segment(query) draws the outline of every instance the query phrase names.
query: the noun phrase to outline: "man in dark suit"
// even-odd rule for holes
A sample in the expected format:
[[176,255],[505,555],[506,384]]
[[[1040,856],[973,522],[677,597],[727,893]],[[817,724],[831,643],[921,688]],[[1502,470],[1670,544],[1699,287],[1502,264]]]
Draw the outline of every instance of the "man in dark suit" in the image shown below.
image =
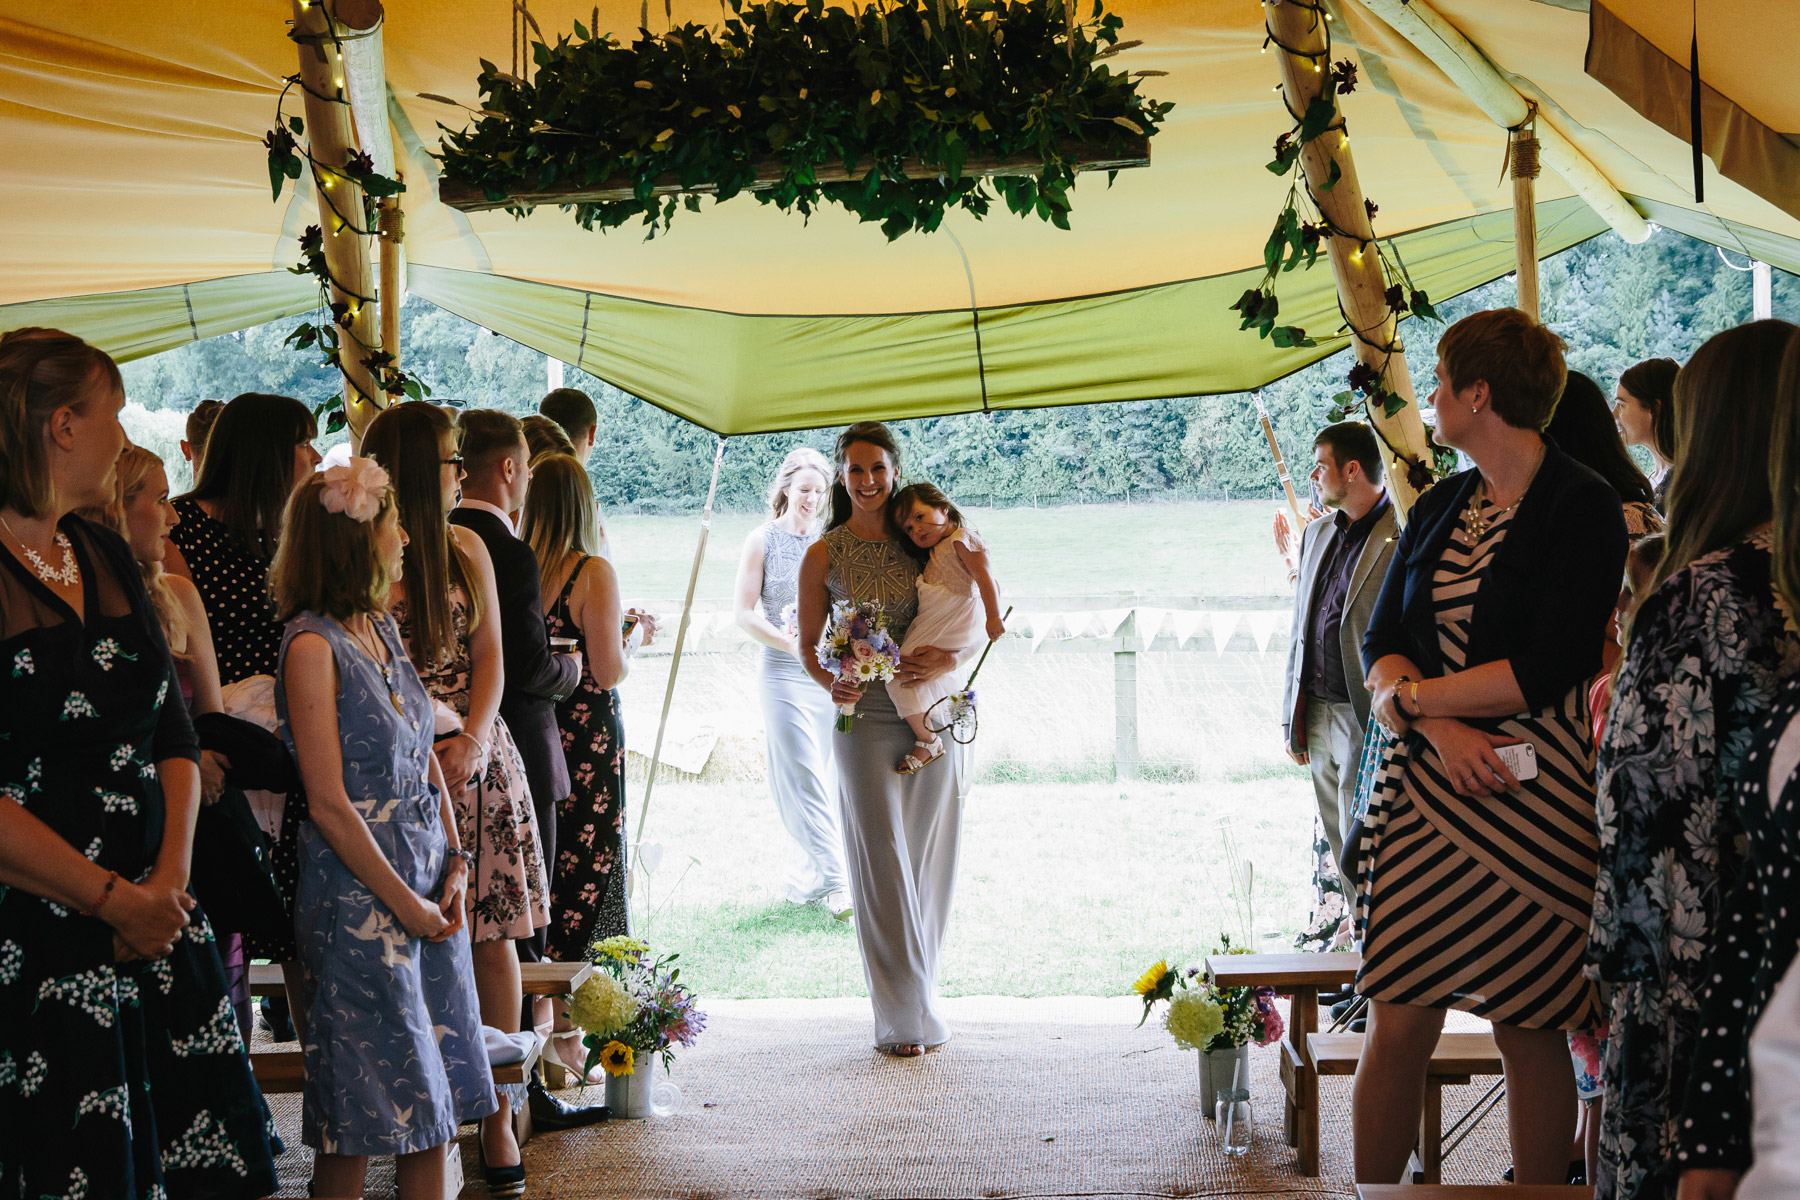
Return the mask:
[[[1286,746],[1293,759],[1311,769],[1318,808],[1334,862],[1341,860],[1370,705],[1361,664],[1361,643],[1398,537],[1397,518],[1384,486],[1379,443],[1368,425],[1346,422],[1325,427],[1315,439],[1313,480],[1331,515],[1313,521],[1303,530],[1283,708]],[[1354,894],[1345,886],[1346,902]]]
[[[472,409],[459,415],[465,472],[462,501],[448,519],[480,536],[494,564],[505,681],[499,709],[524,764],[546,868],[554,875],[556,859],[556,807],[572,790],[554,706],[576,690],[583,667],[580,653],[554,654],[549,643],[540,588],[538,563],[530,547],[518,539],[509,514],[522,508],[529,485],[528,448],[520,422],[504,412]],[[568,1128],[603,1118],[604,1108],[580,1109],[560,1103],[533,1077],[530,1093],[534,1121],[545,1128]],[[536,962],[543,952],[544,933],[517,942],[521,958]]]

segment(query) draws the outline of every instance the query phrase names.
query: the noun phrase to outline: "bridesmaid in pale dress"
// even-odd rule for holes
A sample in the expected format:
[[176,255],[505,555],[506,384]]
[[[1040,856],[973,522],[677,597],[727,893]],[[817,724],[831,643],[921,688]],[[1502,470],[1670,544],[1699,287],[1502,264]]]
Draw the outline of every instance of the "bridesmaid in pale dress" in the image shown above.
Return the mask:
[[[966,779],[963,747],[952,745],[941,768],[913,775],[898,775],[893,767],[913,745],[913,730],[896,712],[885,687],[864,688],[835,680],[809,653],[802,662],[811,678],[837,703],[858,705],[851,730],[833,735],[854,919],[874,1013],[876,1046],[895,1057],[914,1057],[951,1036],[935,1000],[938,959],[953,895]],[[891,636],[902,641],[917,608],[918,565],[886,512],[899,472],[899,450],[886,426],[871,421],[850,426],[837,440],[831,528],[804,556],[798,590],[800,646],[813,647],[821,640],[831,603],[881,603]],[[953,655],[928,645],[905,657],[897,679],[904,685],[931,681],[954,667]]]
[[797,447],[785,457],[769,490],[770,520],[751,531],[744,542],[735,589],[736,624],[764,646],[759,677],[770,788],[777,811],[794,844],[784,894],[794,904],[820,903],[839,921],[853,915],[844,866],[842,833],[830,764],[831,730],[836,710],[803,668],[797,632],[797,590],[801,561],[807,549],[818,540],[830,487],[831,468],[823,456],[809,447]]

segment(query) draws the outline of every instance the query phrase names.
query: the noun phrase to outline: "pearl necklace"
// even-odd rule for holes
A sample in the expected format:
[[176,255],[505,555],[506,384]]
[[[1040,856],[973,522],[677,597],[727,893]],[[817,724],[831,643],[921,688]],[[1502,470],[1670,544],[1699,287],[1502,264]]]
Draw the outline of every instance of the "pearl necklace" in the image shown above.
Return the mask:
[[62,550],[61,570],[55,569],[37,552],[27,545],[4,519],[0,517],[0,523],[21,547],[26,561],[42,581],[72,587],[80,582],[80,573],[68,537],[58,529],[54,536],[54,545]]
[[1479,479],[1462,518],[1462,525],[1471,545],[1479,544],[1493,526],[1520,503],[1531,485],[1547,454],[1547,447],[1541,447],[1537,460],[1523,490],[1512,502],[1488,514],[1482,511],[1486,496],[1484,479]]

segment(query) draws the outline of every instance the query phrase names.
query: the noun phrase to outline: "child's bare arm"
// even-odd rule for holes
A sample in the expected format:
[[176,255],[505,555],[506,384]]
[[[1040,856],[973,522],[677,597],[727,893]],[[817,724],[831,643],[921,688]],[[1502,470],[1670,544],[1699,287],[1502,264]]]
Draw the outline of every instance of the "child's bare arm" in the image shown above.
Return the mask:
[[988,554],[985,549],[973,549],[965,542],[959,541],[953,546],[961,561],[975,581],[984,606],[986,617],[986,631],[990,641],[998,640],[1004,634],[1005,628],[1000,612],[997,584],[992,573]]

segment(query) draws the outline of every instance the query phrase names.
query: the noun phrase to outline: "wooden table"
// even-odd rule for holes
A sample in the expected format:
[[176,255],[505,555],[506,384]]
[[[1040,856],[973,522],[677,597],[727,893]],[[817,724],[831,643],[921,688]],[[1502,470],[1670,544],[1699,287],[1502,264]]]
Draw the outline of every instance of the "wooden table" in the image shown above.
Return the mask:
[[1296,1147],[1299,1174],[1311,1178],[1319,1175],[1319,1118],[1318,1079],[1307,1038],[1318,1030],[1318,995],[1349,988],[1361,967],[1360,954],[1355,952],[1212,955],[1206,959],[1206,977],[1216,987],[1263,986],[1291,999],[1286,1032],[1280,1044],[1280,1073],[1285,1093],[1284,1128],[1289,1146]]

